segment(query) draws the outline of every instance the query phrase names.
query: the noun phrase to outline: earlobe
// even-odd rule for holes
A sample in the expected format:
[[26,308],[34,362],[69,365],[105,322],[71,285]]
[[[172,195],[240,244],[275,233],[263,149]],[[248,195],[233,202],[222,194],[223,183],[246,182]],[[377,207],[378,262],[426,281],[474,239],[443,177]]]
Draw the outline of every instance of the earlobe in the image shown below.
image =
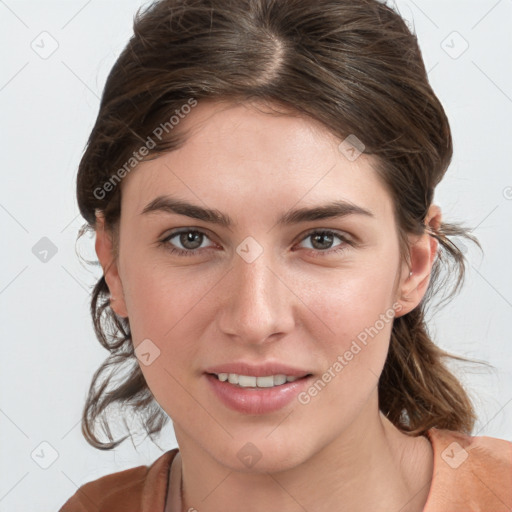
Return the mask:
[[103,269],[103,273],[110,292],[111,309],[117,314],[122,317],[128,317],[126,307],[121,279],[119,273],[118,266],[113,249],[112,234],[105,229],[105,223],[103,215],[97,212],[96,219],[96,235],[95,248],[98,259]]
[[430,235],[431,230],[437,231],[441,225],[441,211],[438,206],[432,205],[429,210],[425,223],[427,229],[421,236],[410,243],[410,269],[405,267],[402,272],[402,278],[398,302],[401,306],[400,313],[395,316],[398,317],[407,314],[420,304],[428,288],[432,269],[437,254],[438,246],[438,241]]

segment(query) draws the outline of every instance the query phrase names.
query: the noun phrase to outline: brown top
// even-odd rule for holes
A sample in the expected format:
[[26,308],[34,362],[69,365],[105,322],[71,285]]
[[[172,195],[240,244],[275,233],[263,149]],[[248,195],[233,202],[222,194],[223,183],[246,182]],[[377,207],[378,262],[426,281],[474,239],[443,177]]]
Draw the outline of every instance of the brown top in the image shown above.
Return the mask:
[[[512,512],[512,442],[485,436],[471,436],[448,430],[431,428],[426,434],[433,447],[434,458],[433,473],[429,494],[423,512]],[[149,466],[140,466],[104,476],[81,486],[58,512],[181,512],[180,488],[181,482],[181,460],[178,448],[165,452]],[[171,511],[165,511],[168,490]]]

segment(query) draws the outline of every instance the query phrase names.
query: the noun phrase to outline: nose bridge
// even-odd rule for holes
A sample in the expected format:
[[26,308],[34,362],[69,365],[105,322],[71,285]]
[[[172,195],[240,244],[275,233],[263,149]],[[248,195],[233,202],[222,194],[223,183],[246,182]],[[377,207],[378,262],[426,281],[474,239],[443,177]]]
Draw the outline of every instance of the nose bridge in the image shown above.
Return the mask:
[[278,277],[279,271],[275,269],[271,256],[270,251],[262,251],[254,260],[236,255],[234,259],[234,267],[230,275],[228,298],[220,316],[222,320],[220,326],[223,332],[235,335],[241,341],[256,343],[264,342],[268,337],[275,333],[284,332],[292,327],[293,320],[292,307],[290,303],[293,295],[281,281]]

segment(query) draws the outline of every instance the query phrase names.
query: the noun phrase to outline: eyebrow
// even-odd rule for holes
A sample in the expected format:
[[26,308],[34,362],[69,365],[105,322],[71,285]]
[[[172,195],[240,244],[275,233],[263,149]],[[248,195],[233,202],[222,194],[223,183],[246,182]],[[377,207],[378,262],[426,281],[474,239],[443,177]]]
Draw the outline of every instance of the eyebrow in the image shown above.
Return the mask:
[[[192,204],[186,201],[169,196],[158,196],[145,206],[140,215],[162,212],[172,213],[186,216],[228,228],[235,224],[229,216],[215,209],[211,209]],[[362,215],[374,218],[376,217],[371,211],[347,201],[341,200],[337,200],[318,206],[301,208],[289,211],[283,214],[277,221],[277,225],[291,225],[311,221],[333,218],[340,218],[352,215]]]

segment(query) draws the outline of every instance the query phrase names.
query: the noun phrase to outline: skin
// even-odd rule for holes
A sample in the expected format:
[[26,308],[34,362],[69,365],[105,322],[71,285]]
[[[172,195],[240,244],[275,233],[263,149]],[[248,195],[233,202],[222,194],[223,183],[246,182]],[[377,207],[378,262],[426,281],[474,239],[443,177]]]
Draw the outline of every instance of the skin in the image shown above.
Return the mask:
[[[117,258],[112,233],[105,228],[101,213],[97,216],[96,249],[113,299],[111,305],[118,315],[129,318],[135,348],[148,338],[161,352],[150,365],[140,365],[154,397],[173,421],[181,457],[184,495],[182,510],[215,511],[379,511],[422,512],[431,484],[433,457],[428,438],[403,435],[378,409],[377,385],[388,351],[392,322],[388,322],[351,361],[305,406],[296,400],[273,414],[247,415],[228,409],[213,395],[202,371],[208,366],[241,359],[253,362],[277,360],[321,376],[366,328],[374,325],[380,314],[393,309],[397,317],[414,309],[425,295],[437,249],[437,241],[428,235],[410,237],[411,267],[400,261],[391,197],[378,178],[368,154],[350,162],[337,148],[341,141],[314,120],[297,116],[276,116],[247,104],[201,102],[178,126],[191,131],[184,147],[142,164],[123,179]],[[292,208],[318,205],[341,198],[373,211],[375,218],[358,215],[277,227],[275,219]],[[141,215],[143,208],[158,195],[171,194],[204,207],[214,208],[232,217],[236,223],[231,229],[177,214],[163,212]],[[182,244],[178,235],[165,243],[180,249],[197,251],[193,256],[173,255],[159,242],[175,228],[195,228],[206,233],[197,243]],[[249,264],[235,250],[250,235],[264,248],[262,254]],[[236,455],[247,442],[253,442],[263,457],[248,469]],[[306,234],[312,229],[331,229],[357,243],[352,246],[334,236],[331,245]],[[433,204],[425,222],[436,229],[441,221],[441,210]],[[331,252],[344,245],[343,253]]]

